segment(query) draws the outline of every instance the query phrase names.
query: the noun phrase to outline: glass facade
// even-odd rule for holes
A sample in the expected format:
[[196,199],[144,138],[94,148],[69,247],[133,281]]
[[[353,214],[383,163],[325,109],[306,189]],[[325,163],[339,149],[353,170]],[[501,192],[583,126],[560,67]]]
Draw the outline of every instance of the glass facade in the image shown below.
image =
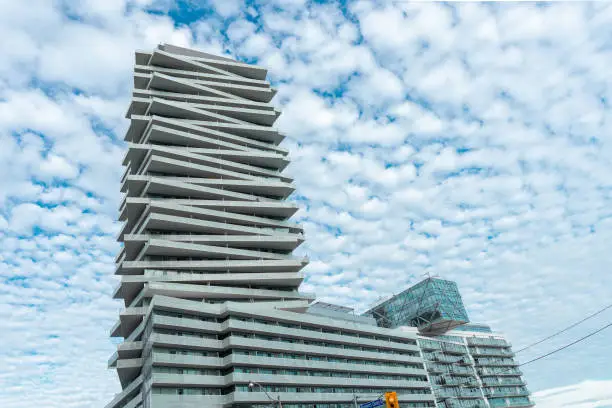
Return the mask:
[[[428,336],[419,339],[419,345],[439,407],[450,408],[486,407],[485,400],[488,401],[488,406],[509,408],[530,407],[534,405],[529,397],[530,393],[521,377],[522,373],[516,368],[518,364],[513,358],[510,344],[501,338],[487,338],[467,334],[463,337],[452,335]],[[496,347],[482,346],[482,344],[495,345]],[[450,333],[456,334],[457,330]]]
[[521,408],[534,406],[511,347],[511,344],[485,324],[470,323],[456,283],[446,280],[429,278],[370,309],[366,314],[376,319],[378,326],[393,328],[405,326],[416,327],[420,333],[418,342],[429,379],[438,407],[451,408],[484,408],[488,407]]
[[402,326],[409,326],[416,327],[422,332],[429,332],[434,333],[443,332],[469,322],[469,319],[456,283],[452,281],[432,278],[428,278],[366,312],[366,315],[371,316],[376,319],[379,326],[392,328]]
[[462,331],[475,332],[488,333],[492,333],[492,331],[490,327],[486,325],[482,324],[477,324],[469,323],[471,324],[467,324],[460,326],[456,327],[454,330]]

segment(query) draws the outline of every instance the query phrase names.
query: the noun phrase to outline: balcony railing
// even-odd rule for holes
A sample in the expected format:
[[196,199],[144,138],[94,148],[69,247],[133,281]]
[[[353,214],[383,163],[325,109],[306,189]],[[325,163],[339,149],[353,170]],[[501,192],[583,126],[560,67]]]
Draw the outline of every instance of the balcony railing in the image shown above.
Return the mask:
[[447,399],[442,402],[438,402],[438,407],[445,408],[487,408],[486,403],[482,400],[469,400],[451,399]]
[[471,378],[459,377],[460,378],[451,377],[444,375],[440,375],[442,376],[434,377],[430,378],[431,382],[435,385],[439,387],[455,387],[459,386],[472,387],[478,387],[479,385],[476,378],[469,379]]
[[510,343],[502,339],[498,339],[478,337],[467,337],[467,341],[469,345],[485,346],[500,347],[511,347]]
[[477,366],[494,366],[507,367],[518,366],[517,362],[509,358],[498,358],[500,359],[492,358],[476,358],[475,361]]
[[467,348],[465,347],[453,344],[446,343],[442,343],[442,350],[451,353],[466,354],[467,352]]
[[471,398],[483,398],[479,388],[456,388],[454,389],[439,389],[435,391],[436,397],[450,397]]
[[506,368],[482,367],[476,368],[480,376],[495,375],[518,376],[523,374],[519,369],[513,368]]
[[467,375],[473,375],[474,373],[473,369],[469,367],[466,367],[450,365],[436,364],[428,363],[427,366],[428,371],[432,372],[443,373],[447,373]]
[[517,389],[502,389],[504,390],[489,389],[485,390],[485,395],[488,397],[516,397],[527,396],[531,393],[525,388],[521,388]]
[[474,347],[470,349],[470,353],[475,356],[502,356],[512,357],[516,354],[511,351],[511,350],[504,348]]
[[467,357],[461,357],[456,355],[450,356],[438,354],[427,356],[427,360],[434,362],[438,362],[454,364],[460,364],[471,365],[471,360]]
[[513,377],[507,378],[499,377],[495,378],[489,378],[483,382],[483,387],[491,387],[503,385],[512,385],[519,386],[526,385],[526,382],[520,378]]
[[441,350],[441,344],[438,342],[427,340],[419,339],[419,343],[422,349],[427,350]]
[[529,398],[525,397],[513,397],[509,398],[489,399],[489,403],[490,407],[495,408],[502,408],[509,407],[513,408],[526,407],[530,407],[534,405],[534,404]]

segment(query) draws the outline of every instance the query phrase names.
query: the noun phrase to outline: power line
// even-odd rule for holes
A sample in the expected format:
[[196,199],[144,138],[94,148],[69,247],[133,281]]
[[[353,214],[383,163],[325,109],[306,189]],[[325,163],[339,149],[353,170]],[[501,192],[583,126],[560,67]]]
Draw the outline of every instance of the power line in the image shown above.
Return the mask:
[[[514,352],[516,354],[542,343],[567,331],[592,318],[611,308],[612,308],[612,304],[610,304],[563,329],[556,332],[534,343],[528,345]],[[612,326],[612,322],[597,330],[564,346],[558,348],[548,353],[523,363],[500,372],[500,374],[514,369],[514,367],[523,366],[527,365],[549,356],[572,346],[595,335],[609,327]],[[464,358],[462,358],[450,363],[450,365],[460,364],[464,363]],[[387,317],[380,314],[371,309],[372,314],[377,314],[384,319],[390,321]],[[472,380],[466,382],[456,384],[459,386],[472,382]],[[445,398],[441,402],[445,401],[449,398]],[[428,280],[433,277],[428,276]]]
[[547,337],[534,343],[527,345],[514,353],[517,354],[532,347],[537,345],[569,330],[572,328],[597,315],[600,314],[606,310],[612,308],[612,303],[596,312],[573,324]]
[[[558,348],[548,353],[541,356],[535,358],[524,363],[519,364],[508,369],[499,371],[496,375],[503,374],[504,372],[511,371],[518,367],[527,365],[547,357],[558,352],[568,348],[587,339],[612,326],[612,323],[608,323],[608,324],[580,338],[564,346]],[[471,380],[465,382],[456,384],[458,386],[469,383],[473,383],[473,379],[469,379]],[[447,397],[438,402],[445,402],[452,397]]]
[[518,366],[523,366],[534,362],[551,355],[563,350],[588,338],[602,331],[611,326],[612,326],[612,323],[608,324],[593,332],[592,332],[585,336],[575,341],[546,354],[521,364]]

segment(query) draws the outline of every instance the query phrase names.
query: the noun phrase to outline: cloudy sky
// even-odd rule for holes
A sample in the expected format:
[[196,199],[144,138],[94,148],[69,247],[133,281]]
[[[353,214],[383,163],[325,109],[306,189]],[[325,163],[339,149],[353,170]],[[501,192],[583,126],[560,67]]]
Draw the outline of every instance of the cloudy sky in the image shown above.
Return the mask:
[[[285,132],[293,163],[288,171],[297,179],[298,220],[304,224],[308,241],[301,250],[312,258],[304,290],[362,311],[379,297],[395,293],[429,273],[458,281],[472,320],[487,323],[504,332],[518,349],[612,303],[612,217],[612,7],[605,3],[507,4],[428,4],[372,0],[343,3],[295,0],[182,2],[147,0],[0,0],[0,317],[0,406],[10,408],[79,408],[103,406],[120,389],[115,373],[105,368],[114,347],[107,335],[122,304],[112,300],[116,223],[123,143],[134,49],[150,49],[162,42],[192,47],[269,67],[269,78],[280,90],[275,102],[284,112],[277,125]],[[587,341],[523,368],[539,407],[612,407],[612,328]],[[518,355],[523,362],[568,343],[612,321],[611,309],[575,329]]]

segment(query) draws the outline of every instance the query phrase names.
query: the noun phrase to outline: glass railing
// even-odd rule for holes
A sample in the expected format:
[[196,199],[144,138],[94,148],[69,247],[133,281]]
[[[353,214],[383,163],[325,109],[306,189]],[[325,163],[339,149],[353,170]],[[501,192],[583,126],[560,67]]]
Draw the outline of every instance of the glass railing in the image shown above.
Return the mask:
[[489,399],[489,405],[493,408],[499,408],[506,407],[508,406],[505,399]]
[[473,387],[479,387],[478,381],[474,378],[467,377],[452,377],[445,375],[434,377],[430,377],[430,381],[437,387],[454,387],[458,386]]
[[532,401],[529,398],[525,397],[516,397],[514,398],[508,398],[508,405],[512,407],[529,407],[534,405]]
[[484,346],[505,347],[510,347],[510,343],[502,339],[497,339],[477,337],[467,337],[467,341],[469,345],[480,345]]
[[474,347],[470,347],[470,351],[472,355],[481,355],[485,356],[489,355],[496,356],[507,356],[511,357],[515,355],[511,350],[504,348]]
[[509,358],[476,358],[475,361],[477,366],[505,366],[509,367],[513,366],[517,366],[518,364],[517,362]]
[[463,358],[459,356],[455,355],[451,356],[439,354],[433,354],[426,357],[429,361],[456,364],[463,364],[470,365],[471,363],[470,359],[466,357]]
[[503,368],[485,367],[481,367],[476,369],[480,375],[522,375],[521,371],[515,368]]
[[515,385],[519,386],[524,385],[527,383],[520,378],[513,377],[507,378],[497,378],[493,377],[495,378],[490,378],[483,382],[483,386],[488,386],[511,385]]
[[442,343],[442,350],[449,352],[457,353],[461,353],[462,354],[467,353],[467,349],[468,348],[457,345],[445,343]]
[[521,396],[525,396],[529,395],[529,391],[525,388],[521,387],[515,388],[487,389],[484,394],[488,397],[508,397]]
[[419,339],[418,342],[422,349],[427,350],[440,350],[442,345],[438,342],[427,340]]
[[470,375],[474,374],[473,368],[459,366],[447,365],[427,363],[427,367],[428,371],[434,372],[445,373],[459,374]]
[[532,401],[528,398],[524,397],[516,397],[506,398],[500,397],[502,398],[492,398],[488,400],[490,407],[495,408],[501,408],[510,407],[514,408],[523,407],[529,407],[534,405]]
[[485,408],[487,407],[486,403],[482,400],[467,400],[451,399],[447,399],[442,402],[438,402],[438,407],[449,408]]
[[475,388],[470,389],[466,388],[458,388],[454,389],[451,388],[447,389],[439,389],[435,391],[436,397],[467,397],[482,398],[482,395],[479,388]]
[[452,366],[449,371],[450,373],[457,374],[464,374],[470,375],[474,374],[474,372],[472,368],[470,367]]

